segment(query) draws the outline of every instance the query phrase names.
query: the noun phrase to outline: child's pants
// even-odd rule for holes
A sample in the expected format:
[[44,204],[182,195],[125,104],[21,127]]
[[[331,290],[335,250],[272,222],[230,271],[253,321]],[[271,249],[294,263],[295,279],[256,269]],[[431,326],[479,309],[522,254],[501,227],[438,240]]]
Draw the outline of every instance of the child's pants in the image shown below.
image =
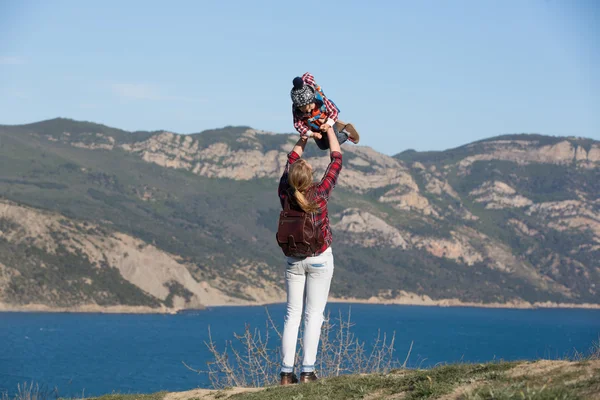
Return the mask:
[[282,365],[281,372],[292,372],[294,368],[298,334],[303,312],[303,302],[304,309],[303,357],[302,361],[301,372],[310,372],[314,369],[324,315],[324,311],[327,301],[334,268],[334,261],[331,246],[325,252],[317,256],[302,259],[287,257],[286,281],[287,291],[287,307],[282,342]]
[[[321,132],[322,136],[322,139],[316,139],[315,137],[315,141],[317,145],[321,150],[325,150],[329,149],[329,141],[326,132]],[[338,140],[339,144],[341,145],[348,140],[348,136],[349,135],[344,132],[340,132],[337,128],[336,124],[334,124],[333,128]]]

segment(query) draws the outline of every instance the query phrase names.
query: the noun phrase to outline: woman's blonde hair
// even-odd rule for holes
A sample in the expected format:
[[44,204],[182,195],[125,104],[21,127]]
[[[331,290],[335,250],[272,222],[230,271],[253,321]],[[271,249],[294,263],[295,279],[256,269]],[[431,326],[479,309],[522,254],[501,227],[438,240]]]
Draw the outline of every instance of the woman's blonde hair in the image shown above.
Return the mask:
[[307,197],[307,191],[312,186],[313,178],[312,170],[309,164],[304,159],[300,159],[294,163],[290,167],[288,181],[290,185],[294,189],[294,197],[298,205],[304,212],[311,213],[315,213],[319,208],[318,204],[313,200],[309,200]]

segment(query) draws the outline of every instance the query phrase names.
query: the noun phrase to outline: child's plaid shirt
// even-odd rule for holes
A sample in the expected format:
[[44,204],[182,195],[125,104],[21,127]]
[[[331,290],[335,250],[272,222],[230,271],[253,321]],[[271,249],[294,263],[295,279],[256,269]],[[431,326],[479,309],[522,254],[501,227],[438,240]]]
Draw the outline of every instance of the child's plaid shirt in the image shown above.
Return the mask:
[[[307,120],[311,115],[303,113],[301,111],[292,105],[293,120],[295,129],[299,132],[301,136],[311,136],[312,130],[308,125]],[[323,95],[324,104],[326,108],[327,119],[326,123],[332,127],[338,119],[338,110],[334,103],[324,96]],[[313,75],[307,72],[302,77],[305,84],[316,88],[317,86]]]

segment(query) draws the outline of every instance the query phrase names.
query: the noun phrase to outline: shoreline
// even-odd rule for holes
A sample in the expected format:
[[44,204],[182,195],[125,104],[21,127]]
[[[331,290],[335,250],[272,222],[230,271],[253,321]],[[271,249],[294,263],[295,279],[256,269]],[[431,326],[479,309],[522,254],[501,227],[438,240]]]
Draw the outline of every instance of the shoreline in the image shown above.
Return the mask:
[[94,313],[109,314],[176,314],[179,310],[165,307],[155,308],[144,306],[128,306],[124,305],[108,306],[100,306],[92,304],[69,307],[52,307],[41,304],[15,305],[10,304],[0,303],[0,312],[20,312],[43,313],[83,313],[90,314]]
[[461,307],[482,308],[505,309],[545,309],[549,308],[556,309],[596,309],[600,310],[600,304],[586,303],[573,303],[539,302],[532,303],[524,301],[501,303],[464,302],[457,299],[446,299],[434,300],[427,297],[421,301],[417,300],[401,298],[393,299],[377,299],[333,298],[328,301],[332,303],[377,304],[380,305],[404,305],[430,307]]
[[[522,301],[518,302],[496,303],[463,302],[457,299],[446,299],[434,300],[426,296],[419,296],[415,295],[390,299],[385,299],[374,297],[367,299],[330,297],[327,303],[386,305],[399,305],[429,307],[460,307],[502,309],[591,309],[600,310],[600,304],[584,303],[569,303],[539,302],[533,303]],[[128,306],[124,305],[112,306],[100,306],[92,304],[69,307],[52,307],[40,304],[17,305],[0,303],[0,312],[73,313],[128,314],[177,314],[181,312],[202,311],[206,309],[231,306],[235,307],[252,306],[263,306],[279,304],[285,304],[284,300],[268,302],[251,302],[208,304],[201,308],[153,308],[146,306]]]

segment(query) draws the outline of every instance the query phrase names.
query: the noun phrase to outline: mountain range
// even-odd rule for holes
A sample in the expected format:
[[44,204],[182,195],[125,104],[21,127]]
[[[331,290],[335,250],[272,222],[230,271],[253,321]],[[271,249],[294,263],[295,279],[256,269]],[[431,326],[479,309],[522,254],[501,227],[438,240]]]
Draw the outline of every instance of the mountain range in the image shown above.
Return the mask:
[[[274,239],[280,206],[276,194],[278,181],[297,134],[276,134],[245,127],[227,127],[184,136],[166,131],[130,132],[93,123],[59,118],[26,125],[0,125],[0,309],[58,310],[127,310],[162,312],[224,304],[259,304],[286,300],[283,279],[285,260]],[[336,269],[330,295],[337,300],[426,304],[466,304],[494,306],[600,306],[600,141],[576,137],[553,137],[535,134],[515,134],[489,138],[446,151],[420,152],[410,150],[390,157],[368,147],[344,144],[344,167],[329,206]],[[327,154],[310,143],[305,154],[319,177],[328,163]]]

